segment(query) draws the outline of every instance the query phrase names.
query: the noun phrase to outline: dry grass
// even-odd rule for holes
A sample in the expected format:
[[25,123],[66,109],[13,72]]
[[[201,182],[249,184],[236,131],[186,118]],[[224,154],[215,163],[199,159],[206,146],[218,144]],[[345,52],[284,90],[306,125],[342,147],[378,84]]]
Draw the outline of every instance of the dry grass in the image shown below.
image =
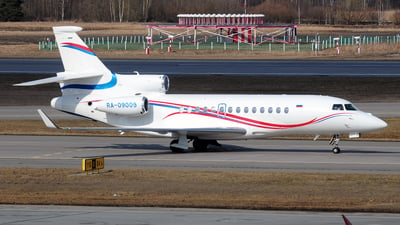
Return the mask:
[[394,35],[400,32],[400,26],[389,25],[385,26],[369,25],[371,26],[359,25],[348,25],[350,26],[342,25],[300,25],[298,29],[298,35],[313,35],[317,34],[321,35],[344,36],[349,36],[372,35],[385,35],[389,34]]
[[400,196],[397,191],[400,184],[399,175],[360,175],[338,174],[290,173],[248,172],[223,172],[151,170],[120,170],[110,171],[97,175],[83,176],[75,169],[24,169],[2,168],[0,175],[0,204],[48,204],[81,205],[143,206],[235,208],[246,209],[284,209],[307,210],[360,211],[387,212],[400,213]]
[[0,22],[0,31],[2,31],[2,35],[14,35],[18,36],[22,35],[27,36],[53,36],[52,29],[53,26],[80,26],[85,29],[80,33],[83,35],[103,35],[109,33],[121,35],[126,34],[146,34],[147,31],[144,23],[91,23],[79,22],[67,21],[65,22]]

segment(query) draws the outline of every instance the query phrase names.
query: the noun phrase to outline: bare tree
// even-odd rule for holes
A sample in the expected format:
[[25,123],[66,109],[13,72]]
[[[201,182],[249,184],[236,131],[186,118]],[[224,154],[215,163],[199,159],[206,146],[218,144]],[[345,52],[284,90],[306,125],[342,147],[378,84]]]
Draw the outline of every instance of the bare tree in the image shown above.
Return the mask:
[[[117,22],[130,21],[161,21],[176,22],[176,14],[183,13],[215,13],[236,14],[243,13],[244,0],[131,0],[105,0],[101,1],[97,0],[25,0],[22,5],[23,12],[26,20],[62,20],[105,21]],[[264,13],[267,21],[272,23],[279,22],[291,23],[295,21],[305,23],[323,23],[327,24],[348,23],[373,22],[381,24],[385,20],[384,16],[388,10],[399,10],[400,6],[399,0],[247,0],[247,13]]]
[[110,18],[111,22],[115,22],[116,20],[115,11],[115,7],[114,0],[109,0],[109,4]]
[[61,21],[64,21],[65,11],[65,0],[61,0]]
[[124,12],[125,0],[118,0],[118,11],[119,21],[120,23],[123,22]]
[[142,11],[143,19],[146,23],[149,19],[149,16],[150,8],[152,4],[152,0],[143,0],[143,9]]

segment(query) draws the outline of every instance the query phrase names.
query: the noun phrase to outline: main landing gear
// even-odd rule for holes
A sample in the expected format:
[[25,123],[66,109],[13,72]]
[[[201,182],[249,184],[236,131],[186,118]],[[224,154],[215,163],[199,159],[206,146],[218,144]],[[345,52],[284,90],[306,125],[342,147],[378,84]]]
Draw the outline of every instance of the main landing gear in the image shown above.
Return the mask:
[[334,146],[332,150],[333,154],[339,154],[341,150],[338,145],[340,140],[340,135],[338,134],[334,134],[330,140],[329,144],[333,146]]
[[221,147],[221,143],[220,145],[216,140],[202,140],[197,138],[193,140],[193,147],[194,151],[199,152],[208,151],[209,146],[212,146]]
[[186,150],[183,148],[177,147],[178,141],[178,139],[174,139],[176,140],[172,140],[170,143],[170,150],[174,153],[182,153]]
[[[193,140],[193,147],[194,151],[199,152],[209,151],[208,150],[211,145],[212,146],[217,147],[221,147],[221,143],[220,145],[216,140],[204,140],[196,138],[194,139]],[[188,150],[188,144],[189,140],[186,138],[182,138],[182,140],[180,139],[175,139],[171,141],[170,146],[170,150],[175,153],[182,153],[186,151],[184,150]]]

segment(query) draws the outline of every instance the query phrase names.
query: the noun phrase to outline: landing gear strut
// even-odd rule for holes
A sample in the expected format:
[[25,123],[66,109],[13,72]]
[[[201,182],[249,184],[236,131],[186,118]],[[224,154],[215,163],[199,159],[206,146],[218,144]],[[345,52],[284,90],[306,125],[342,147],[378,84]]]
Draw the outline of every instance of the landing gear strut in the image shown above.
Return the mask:
[[338,134],[334,134],[330,140],[329,144],[333,146],[334,146],[332,150],[333,154],[339,154],[341,150],[338,145],[340,140],[340,135]]
[[174,139],[176,140],[172,140],[170,144],[170,150],[174,153],[183,153],[185,150],[181,148],[175,147],[176,144],[178,144],[178,139]]
[[175,153],[182,153],[186,150],[188,150],[188,141],[186,132],[178,132],[179,136],[178,139],[175,139],[171,141],[170,146],[170,150]]

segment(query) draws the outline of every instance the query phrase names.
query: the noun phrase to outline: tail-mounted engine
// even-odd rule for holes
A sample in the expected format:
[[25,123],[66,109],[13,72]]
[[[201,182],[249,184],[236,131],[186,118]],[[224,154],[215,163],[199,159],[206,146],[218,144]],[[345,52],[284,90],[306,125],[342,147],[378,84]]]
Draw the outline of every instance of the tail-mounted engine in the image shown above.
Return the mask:
[[125,76],[123,75],[119,76],[120,81],[119,83],[123,85],[127,85],[128,90],[132,92],[141,93],[165,93],[168,91],[169,87],[169,80],[168,76],[164,75],[155,75],[147,74],[141,75],[137,74],[139,75],[129,75]]
[[95,102],[95,109],[106,113],[111,113],[120,115],[133,116],[139,116],[143,115],[147,113],[149,108],[148,104],[148,100],[146,97],[142,96],[127,96],[129,97],[125,97],[113,98]]

